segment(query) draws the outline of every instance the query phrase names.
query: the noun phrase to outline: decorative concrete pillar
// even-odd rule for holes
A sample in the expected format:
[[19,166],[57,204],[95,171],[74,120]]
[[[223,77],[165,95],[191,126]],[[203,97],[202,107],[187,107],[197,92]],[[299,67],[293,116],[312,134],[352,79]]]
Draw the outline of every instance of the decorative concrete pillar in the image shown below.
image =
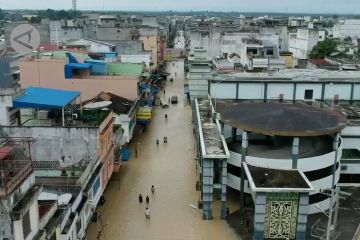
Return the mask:
[[204,158],[203,160],[202,169],[202,185],[203,183],[202,190],[203,210],[203,220],[211,220],[213,219],[212,212],[213,192],[213,188],[214,170],[214,164],[213,159],[208,159]]
[[243,131],[242,134],[242,149],[241,154],[242,152],[241,161],[241,167],[240,186],[240,206],[243,207],[245,202],[244,187],[245,179],[246,173],[245,175],[244,165],[243,165],[246,160],[246,158],[248,147],[248,135],[246,131]]
[[299,240],[305,240],[306,238],[306,229],[308,212],[309,208],[309,203],[308,205],[309,199],[309,193],[300,193],[299,196],[299,205],[298,209],[297,226],[296,239]]
[[221,219],[224,219],[227,215],[227,210],[226,212],[227,206],[226,202],[227,184],[227,159],[223,159],[222,161],[221,159]]
[[297,169],[298,156],[299,150],[299,137],[294,137],[293,141],[292,150],[292,169]]
[[262,192],[258,192],[260,193],[256,193],[255,197],[255,201],[254,224],[254,230],[253,239],[256,240],[260,239],[264,239],[264,230],[265,226],[264,226],[266,210],[266,193]]

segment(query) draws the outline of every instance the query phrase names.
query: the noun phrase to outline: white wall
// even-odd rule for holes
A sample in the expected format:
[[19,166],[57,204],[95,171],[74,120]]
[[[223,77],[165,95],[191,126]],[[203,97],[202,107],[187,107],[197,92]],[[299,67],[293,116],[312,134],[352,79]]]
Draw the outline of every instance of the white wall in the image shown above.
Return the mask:
[[296,89],[296,100],[304,100],[305,94],[305,90],[313,90],[313,99],[321,99],[322,89],[322,85],[320,84],[303,84],[299,83],[301,84],[297,84]]
[[243,84],[239,84],[239,88],[238,97],[240,99],[263,99],[264,93],[264,87],[262,83],[241,83]]
[[282,94],[284,99],[292,99],[293,97],[293,93],[294,85],[292,84],[282,84],[274,83],[268,85],[267,94],[267,98],[270,99],[279,99],[279,95]]
[[211,85],[210,94],[212,98],[223,99],[232,99],[236,98],[236,84],[221,84],[211,83]]
[[[31,154],[33,159],[40,161],[49,161],[60,160],[62,156],[65,156],[65,161],[69,161],[73,163],[74,161],[80,161],[85,154],[87,153],[91,155],[98,151],[99,143],[99,135],[98,128],[88,128],[80,127],[76,128],[36,127],[12,127],[4,126],[3,129],[5,133],[12,137],[32,137],[36,139],[36,142],[31,145]],[[71,159],[68,157],[71,156]]]
[[350,99],[351,93],[351,85],[349,84],[336,84],[330,85],[330,84],[325,86],[325,99],[333,99],[334,97],[334,95],[339,95],[339,99]]
[[120,59],[121,63],[140,63],[140,64],[144,62],[146,64],[146,68],[150,69],[151,55],[120,55]]

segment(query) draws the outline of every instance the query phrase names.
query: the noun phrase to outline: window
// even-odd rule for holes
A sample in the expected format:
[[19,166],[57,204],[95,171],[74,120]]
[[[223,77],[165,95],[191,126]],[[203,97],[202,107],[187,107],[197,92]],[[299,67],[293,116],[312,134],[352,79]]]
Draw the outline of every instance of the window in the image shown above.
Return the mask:
[[98,177],[94,184],[92,188],[93,194],[93,198],[95,198],[97,194],[100,187],[100,178]]
[[305,92],[304,99],[307,100],[312,100],[313,98],[313,90],[312,89],[310,90],[309,89],[305,90]]
[[120,33],[120,30],[117,30],[117,33]]
[[266,49],[266,54],[269,55],[273,55],[274,54],[273,49],[268,49],[267,51]]
[[257,55],[258,54],[258,50],[256,49],[247,49],[247,55]]
[[25,240],[30,233],[31,232],[30,217],[29,210],[24,216],[22,221],[23,227],[23,234]]

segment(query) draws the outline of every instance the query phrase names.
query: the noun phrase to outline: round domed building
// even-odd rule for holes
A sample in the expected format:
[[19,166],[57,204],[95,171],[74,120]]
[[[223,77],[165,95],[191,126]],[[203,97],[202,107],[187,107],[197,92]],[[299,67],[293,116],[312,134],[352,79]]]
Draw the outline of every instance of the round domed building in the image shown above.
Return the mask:
[[311,193],[309,197],[309,214],[320,212],[329,208],[330,200],[328,196],[320,193],[320,189],[329,189],[335,187],[339,180],[340,172],[340,162],[342,151],[342,143],[340,134],[346,125],[346,119],[342,114],[322,106],[312,106],[304,102],[295,103],[261,102],[245,102],[241,103],[223,102],[218,106],[223,132],[230,155],[227,161],[227,185],[234,189],[239,190],[243,202],[246,195],[251,193],[244,169],[242,167],[242,163],[252,166],[276,169],[294,169],[302,171],[316,191]]

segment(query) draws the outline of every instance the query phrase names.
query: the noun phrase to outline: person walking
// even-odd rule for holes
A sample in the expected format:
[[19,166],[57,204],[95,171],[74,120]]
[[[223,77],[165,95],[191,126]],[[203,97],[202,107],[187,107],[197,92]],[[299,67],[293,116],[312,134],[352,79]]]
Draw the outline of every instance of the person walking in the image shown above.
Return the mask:
[[163,143],[166,143],[166,137],[164,135],[163,139]]
[[164,95],[166,94],[165,88],[163,91]]
[[159,139],[157,139],[156,142],[157,146],[159,146]]
[[150,219],[150,210],[147,206],[145,210],[145,215],[147,219]]
[[143,198],[141,194],[140,193],[138,197],[139,203],[142,203],[143,202]]
[[149,196],[147,194],[146,199],[146,204],[149,204]]
[[168,143],[168,139],[166,135],[164,138],[165,138],[165,143]]
[[165,119],[167,119],[168,115],[166,113],[165,115]]
[[152,194],[154,194],[155,190],[154,184],[153,186],[152,184],[151,189]]

